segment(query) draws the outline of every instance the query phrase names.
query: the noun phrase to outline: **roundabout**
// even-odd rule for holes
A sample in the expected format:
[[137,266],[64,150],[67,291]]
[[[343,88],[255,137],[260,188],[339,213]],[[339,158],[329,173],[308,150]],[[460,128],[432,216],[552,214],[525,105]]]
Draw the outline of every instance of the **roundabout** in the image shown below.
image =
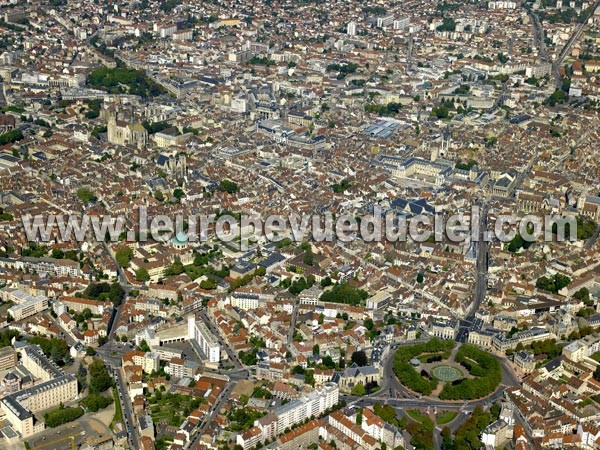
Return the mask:
[[472,345],[466,344],[455,344],[455,342],[433,338],[430,341],[400,348],[394,356],[393,369],[398,381],[406,388],[418,394],[431,398],[448,401],[461,400],[473,400],[486,397],[496,391],[502,379],[502,369],[498,360],[491,354]]
[[439,365],[432,368],[431,373],[434,377],[443,382],[453,382],[465,377],[461,371],[455,367],[448,365]]

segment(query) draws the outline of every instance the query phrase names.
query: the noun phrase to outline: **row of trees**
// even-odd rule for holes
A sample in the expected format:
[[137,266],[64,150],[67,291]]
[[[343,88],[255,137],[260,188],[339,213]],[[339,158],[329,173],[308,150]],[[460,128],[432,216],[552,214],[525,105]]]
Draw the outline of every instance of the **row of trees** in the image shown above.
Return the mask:
[[458,380],[452,383],[446,383],[439,397],[444,400],[473,399],[484,397],[492,393],[497,387],[501,381],[502,377],[502,373],[500,364],[496,358],[490,354],[472,345],[465,344],[461,346],[456,355],[455,360],[468,370],[470,374],[477,378]]
[[58,409],[49,412],[44,415],[45,423],[47,427],[53,428],[75,420],[82,416],[85,413],[81,407],[65,407],[61,405]]

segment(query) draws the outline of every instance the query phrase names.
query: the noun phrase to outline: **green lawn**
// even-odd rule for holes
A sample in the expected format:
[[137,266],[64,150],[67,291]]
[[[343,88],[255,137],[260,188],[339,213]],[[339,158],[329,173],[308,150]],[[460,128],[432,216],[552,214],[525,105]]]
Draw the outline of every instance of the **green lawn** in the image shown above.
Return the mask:
[[123,421],[122,411],[121,404],[119,398],[118,393],[116,388],[113,388],[113,393],[115,408],[115,413],[112,421],[112,425]]
[[458,413],[451,411],[447,411],[436,414],[436,423],[439,425],[443,425],[451,422],[455,419],[458,414]]
[[428,420],[430,420],[428,416],[416,410],[407,410],[406,413],[414,420],[420,423],[424,423]]

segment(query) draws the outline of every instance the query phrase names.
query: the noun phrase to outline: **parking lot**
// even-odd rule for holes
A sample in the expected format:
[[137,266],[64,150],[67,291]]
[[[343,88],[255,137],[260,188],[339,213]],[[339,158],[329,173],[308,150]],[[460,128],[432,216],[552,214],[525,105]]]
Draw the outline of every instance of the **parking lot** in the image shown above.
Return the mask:
[[31,438],[27,439],[28,444],[32,450],[70,450],[74,448],[78,448],[89,438],[95,438],[108,435],[110,432],[106,425],[100,420],[92,415],[87,415],[77,420],[55,428],[49,428]]

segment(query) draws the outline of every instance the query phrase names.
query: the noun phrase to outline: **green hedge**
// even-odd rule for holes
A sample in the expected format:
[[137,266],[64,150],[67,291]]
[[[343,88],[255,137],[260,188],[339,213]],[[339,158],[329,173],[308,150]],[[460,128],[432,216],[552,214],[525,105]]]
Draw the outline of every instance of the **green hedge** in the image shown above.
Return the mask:
[[497,387],[500,383],[502,378],[502,372],[500,364],[496,358],[490,354],[472,345],[463,344],[456,354],[455,360],[468,370],[470,374],[477,378],[457,380],[455,383],[446,383],[439,397],[443,400],[457,400],[461,399],[468,400],[484,397],[494,392]]
[[423,378],[414,368],[410,363],[410,360],[424,353],[437,353],[451,351],[454,346],[454,341],[445,341],[435,338],[427,342],[399,348],[395,354],[394,371],[401,383],[414,391],[424,395],[428,395],[436,389],[438,381],[434,379],[430,380]]

